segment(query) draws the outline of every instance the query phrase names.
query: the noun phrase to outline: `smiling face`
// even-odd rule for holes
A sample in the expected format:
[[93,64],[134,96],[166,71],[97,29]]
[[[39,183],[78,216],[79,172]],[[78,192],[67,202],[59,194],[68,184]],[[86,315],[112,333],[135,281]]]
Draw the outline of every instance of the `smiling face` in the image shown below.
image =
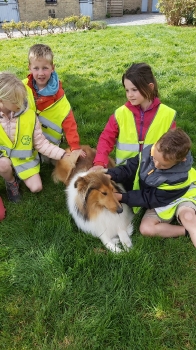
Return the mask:
[[32,74],[37,86],[39,89],[40,90],[44,88],[47,84],[47,83],[50,78],[51,74],[54,70],[54,65],[50,63],[47,59],[43,58],[35,59],[31,58],[29,66],[29,69]]

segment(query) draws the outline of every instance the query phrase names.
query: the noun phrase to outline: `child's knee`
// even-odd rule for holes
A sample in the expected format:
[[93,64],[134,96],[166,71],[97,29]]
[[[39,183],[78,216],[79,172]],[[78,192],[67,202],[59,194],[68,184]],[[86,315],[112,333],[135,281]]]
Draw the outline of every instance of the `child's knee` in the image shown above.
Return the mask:
[[5,172],[9,170],[10,170],[11,164],[12,164],[9,158],[5,157],[1,157],[0,160],[0,166],[1,172]]
[[43,188],[42,184],[31,184],[28,186],[29,190],[33,193],[36,193],[42,191]]
[[147,236],[152,236],[154,235],[154,231],[152,226],[151,225],[147,225],[145,222],[141,222],[139,230],[142,235]]
[[192,208],[192,210],[185,210],[183,211],[179,214],[180,220],[184,222],[185,221],[190,223],[191,221],[192,223],[195,218],[195,212]]
[[32,193],[34,193],[42,191],[43,188],[41,179],[39,174],[36,174],[31,177],[25,180],[24,179],[25,184],[29,189]]

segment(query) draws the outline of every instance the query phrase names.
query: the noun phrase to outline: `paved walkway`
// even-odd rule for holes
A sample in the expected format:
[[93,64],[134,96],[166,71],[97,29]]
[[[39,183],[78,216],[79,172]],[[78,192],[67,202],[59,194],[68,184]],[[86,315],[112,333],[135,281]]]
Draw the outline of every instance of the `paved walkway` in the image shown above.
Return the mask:
[[114,26],[118,25],[118,26],[137,25],[142,25],[156,23],[166,23],[166,20],[164,15],[159,13],[141,13],[143,14],[131,15],[124,15],[121,17],[113,17],[104,19],[104,21],[106,21],[109,26]]
[[[165,16],[161,14],[157,13],[141,13],[143,14],[131,15],[123,15],[122,17],[118,17],[104,18],[103,21],[107,22],[108,26],[119,26],[138,25],[143,25],[155,23],[166,23]],[[7,36],[3,31],[0,25],[0,39],[4,39],[8,37]],[[14,32],[13,37],[20,37],[23,35],[19,32],[18,31]]]

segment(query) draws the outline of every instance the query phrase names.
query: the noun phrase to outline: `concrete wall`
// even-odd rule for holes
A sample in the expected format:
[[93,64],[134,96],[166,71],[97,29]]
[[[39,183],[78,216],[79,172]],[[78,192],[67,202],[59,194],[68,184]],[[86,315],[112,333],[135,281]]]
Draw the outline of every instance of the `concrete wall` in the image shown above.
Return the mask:
[[128,9],[129,11],[134,10],[138,7],[140,7],[140,10],[142,5],[142,0],[124,0],[124,5],[123,9],[125,10]]
[[[138,7],[140,7],[141,10],[142,8],[142,0],[124,0],[124,4],[123,8],[124,10],[128,9],[129,11],[134,10]],[[152,4],[153,0],[147,0],[147,12],[152,12]],[[157,1],[158,3],[158,0]]]
[[[57,0],[57,3],[52,4],[48,4],[43,0],[18,0],[19,8],[20,19],[22,22],[26,21],[30,22],[36,20],[40,21],[48,19],[50,13],[55,12],[55,18],[59,18],[59,19],[72,16],[73,15],[80,15],[80,7],[79,0]],[[106,16],[106,0],[94,0],[93,9],[93,20],[104,19]]]
[[107,1],[105,0],[94,0],[93,9],[93,20],[97,20],[106,18],[107,8]]

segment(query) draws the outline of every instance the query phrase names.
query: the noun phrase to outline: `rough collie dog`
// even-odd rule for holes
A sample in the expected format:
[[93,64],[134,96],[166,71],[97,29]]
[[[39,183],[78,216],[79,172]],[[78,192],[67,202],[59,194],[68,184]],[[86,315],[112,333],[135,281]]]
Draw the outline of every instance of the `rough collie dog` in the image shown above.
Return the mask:
[[[87,155],[86,158],[79,157],[80,151],[75,151],[71,153],[70,157],[66,157],[61,160],[57,161],[53,174],[54,182],[61,181],[66,185],[67,204],[69,212],[72,216],[78,228],[99,238],[106,247],[113,252],[121,252],[122,250],[118,245],[120,242],[125,250],[129,250],[133,246],[130,237],[132,233],[132,225],[131,223],[133,216],[131,209],[125,204],[120,204],[114,195],[114,192],[120,192],[124,191],[122,186],[111,181],[102,171],[90,172],[87,170],[91,167],[96,151],[88,146],[81,146]],[[109,166],[114,166],[114,162],[111,158]]]

